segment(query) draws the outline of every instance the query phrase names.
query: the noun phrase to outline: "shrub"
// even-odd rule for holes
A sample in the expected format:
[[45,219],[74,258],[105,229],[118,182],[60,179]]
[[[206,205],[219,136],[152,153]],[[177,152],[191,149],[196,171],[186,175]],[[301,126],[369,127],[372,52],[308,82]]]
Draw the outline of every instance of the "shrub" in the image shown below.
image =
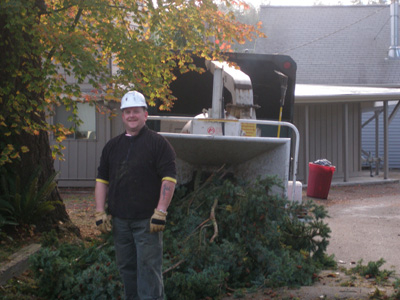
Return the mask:
[[47,299],[118,299],[122,297],[122,285],[114,259],[115,255],[113,246],[107,242],[101,246],[95,244],[87,248],[82,244],[54,243],[53,246],[43,248],[35,255],[30,260],[31,269],[38,287],[36,294]]
[[18,223],[14,215],[14,210],[15,212],[14,206],[10,203],[9,199],[9,195],[8,191],[9,187],[7,179],[8,175],[6,170],[3,166],[1,169],[0,167],[0,230],[1,232],[1,228],[7,225],[11,225],[15,226],[19,224]]
[[0,196],[0,232],[2,227],[7,225],[11,225],[15,226],[18,225],[14,216],[14,208],[9,202],[2,199],[2,196]]
[[39,295],[51,299],[56,299],[60,292],[71,288],[72,281],[74,280],[72,268],[70,266],[71,261],[65,258],[60,256],[60,250],[53,250],[49,248],[42,248],[37,255],[36,255],[31,259],[32,269],[38,285],[41,288],[37,291]]
[[358,261],[356,266],[348,271],[353,274],[358,274],[364,277],[371,278],[375,278],[377,282],[387,281],[388,277],[389,277],[395,273],[395,271],[393,270],[380,270],[380,269],[386,261],[382,258],[375,262],[373,261],[369,261],[367,265],[363,265],[363,261],[362,259]]
[[[280,186],[275,177],[257,181],[251,185],[233,180],[213,179],[208,178],[203,184],[195,184],[193,190],[183,187],[177,190],[169,211],[168,225],[164,236],[166,293],[169,299],[175,299],[178,290],[182,295],[191,295],[200,278],[207,278],[213,281],[212,285],[222,291],[258,286],[309,285],[314,281],[315,275],[326,262],[332,263],[333,259],[327,259],[326,252],[330,230],[323,220],[327,215],[325,209],[310,202],[303,204],[293,204],[278,196],[266,194],[274,184]],[[297,216],[299,211],[308,212],[302,221]],[[190,299],[198,299],[214,296],[203,291],[202,296]],[[210,272],[219,275],[209,276]],[[211,177],[216,177],[214,173]]]
[[6,208],[13,219],[7,219],[15,224],[24,225],[29,225],[33,224],[45,214],[53,210],[56,202],[47,200],[48,198],[56,186],[55,178],[57,174],[57,172],[50,176],[42,186],[39,186],[39,177],[41,170],[39,166],[31,175],[27,182],[21,182],[20,177],[3,168],[0,175],[1,183],[0,214],[4,217],[3,213]]
[[[247,290],[253,290],[259,287],[266,287],[310,285],[316,277],[316,273],[327,263],[332,264],[332,258],[325,255],[330,230],[322,221],[327,215],[324,209],[310,202],[299,205],[290,203],[281,197],[267,194],[273,184],[278,185],[276,179],[259,180],[251,184],[236,181],[232,179],[216,178],[218,174],[214,174],[205,181],[196,180],[194,185],[179,188],[176,192],[169,211],[168,222],[164,235],[164,273],[165,291],[167,299],[216,299],[228,291],[236,291],[235,295],[243,294]],[[117,299],[122,296],[123,290],[115,262],[113,245],[111,235],[106,235],[110,240],[102,245],[95,244],[89,247],[73,244],[61,244],[54,240],[54,234],[45,235],[46,246],[30,261],[38,288],[35,294],[48,299]],[[297,218],[300,211],[302,219]]]
[[393,296],[392,294],[393,299],[398,300],[400,300],[400,278],[398,278],[394,281],[393,286],[395,290]]

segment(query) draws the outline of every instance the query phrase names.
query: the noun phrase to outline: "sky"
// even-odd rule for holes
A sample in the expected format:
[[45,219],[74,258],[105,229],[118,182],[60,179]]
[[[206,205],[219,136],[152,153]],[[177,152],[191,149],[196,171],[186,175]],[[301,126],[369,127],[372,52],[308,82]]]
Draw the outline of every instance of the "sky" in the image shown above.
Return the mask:
[[[349,0],[244,0],[250,3],[257,8],[261,5],[263,4],[267,4],[277,6],[308,6],[313,5],[316,3],[320,3],[324,5],[339,5],[337,4],[346,5],[351,5],[353,1]],[[362,0],[363,3],[366,4],[368,3],[368,0]]]

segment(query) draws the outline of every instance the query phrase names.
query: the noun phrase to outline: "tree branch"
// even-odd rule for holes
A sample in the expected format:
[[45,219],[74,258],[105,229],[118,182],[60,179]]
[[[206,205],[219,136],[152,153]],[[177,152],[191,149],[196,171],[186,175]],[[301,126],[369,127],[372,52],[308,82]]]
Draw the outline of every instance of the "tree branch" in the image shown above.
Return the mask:
[[[188,203],[188,209],[187,211],[189,212],[190,207],[194,199],[196,194],[198,193],[203,189],[211,182],[215,175],[219,173],[225,168],[225,164],[223,164],[220,168],[212,173],[201,186],[194,191],[183,199],[184,200],[185,200],[190,197],[191,198]],[[226,172],[223,172],[223,174],[226,174]]]
[[[79,9],[74,19],[74,21],[69,28],[68,32],[71,33],[76,27],[82,14],[83,8],[79,8]],[[53,46],[53,47],[50,51],[47,57],[47,60],[50,61],[54,54],[56,50],[56,46]]]
[[164,271],[163,271],[162,275],[163,273],[163,275],[172,270],[176,268],[184,262],[187,260],[183,259],[181,260],[177,263]]
[[211,220],[214,228],[214,233],[211,239],[210,238],[210,243],[212,243],[218,235],[218,225],[216,221],[215,214],[215,209],[218,203],[218,199],[216,198],[214,201],[214,203],[211,210],[210,217],[209,219]]

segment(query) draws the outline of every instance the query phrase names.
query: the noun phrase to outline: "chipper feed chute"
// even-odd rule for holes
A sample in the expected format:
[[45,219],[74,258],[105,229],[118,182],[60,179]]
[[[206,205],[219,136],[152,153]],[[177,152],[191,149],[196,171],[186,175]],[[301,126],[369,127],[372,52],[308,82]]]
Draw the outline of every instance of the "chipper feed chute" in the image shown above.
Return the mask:
[[290,139],[286,138],[279,139],[275,138],[231,136],[217,136],[194,134],[185,134],[161,133],[167,138],[174,148],[177,154],[178,176],[178,182],[185,183],[191,181],[194,170],[211,171],[216,170],[225,165],[227,170],[231,172],[238,178],[251,181],[257,178],[257,176],[264,177],[268,175],[275,175],[284,182],[288,182],[289,170],[290,144]]
[[[285,123],[295,131],[296,137],[296,156],[293,164],[297,164],[298,138],[298,130],[290,123],[256,119],[256,110],[259,106],[253,104],[253,97],[252,84],[249,76],[238,69],[231,66],[227,63],[210,61],[206,62],[207,69],[213,74],[212,108],[203,109],[203,113],[193,118],[173,116],[153,116],[148,119],[160,120],[160,133],[167,138],[176,151],[177,159],[178,183],[183,184],[190,182],[196,170],[212,172],[219,169],[223,166],[236,177],[243,180],[251,181],[259,177],[275,176],[281,180],[285,190],[275,191],[283,194],[287,193],[290,165],[291,139],[286,137],[281,138],[273,137],[263,137],[259,126],[280,126]],[[230,91],[231,97],[231,103],[225,103],[223,97],[223,89]],[[292,180],[295,180],[295,172],[293,172]],[[173,125],[167,124],[172,121]]]

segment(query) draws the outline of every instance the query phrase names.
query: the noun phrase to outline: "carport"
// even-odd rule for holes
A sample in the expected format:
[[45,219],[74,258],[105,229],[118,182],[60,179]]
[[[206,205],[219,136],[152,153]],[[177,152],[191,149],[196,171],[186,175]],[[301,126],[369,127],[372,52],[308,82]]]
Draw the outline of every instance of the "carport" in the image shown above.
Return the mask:
[[[299,159],[304,163],[303,167],[306,171],[305,182],[308,177],[308,163],[310,160],[310,149],[308,149],[310,138],[310,122],[309,109],[312,104],[333,103],[343,103],[343,111],[344,115],[342,127],[343,127],[343,142],[342,146],[343,156],[343,182],[349,181],[349,169],[350,159],[349,154],[350,142],[348,133],[349,123],[349,105],[353,103],[359,103],[363,106],[375,107],[380,106],[383,110],[383,140],[384,152],[383,165],[384,179],[388,179],[389,168],[388,157],[388,148],[389,144],[388,137],[388,131],[390,123],[396,115],[400,108],[400,88],[382,87],[351,86],[318,85],[300,84],[296,84],[295,91],[295,105],[304,104],[305,108],[303,119],[300,121],[304,122],[304,130],[300,136],[304,145],[304,159]],[[389,116],[388,111],[388,105],[389,101],[397,101],[395,108]],[[378,148],[378,135],[376,130],[375,144]],[[370,122],[375,118],[371,118],[365,123]]]

